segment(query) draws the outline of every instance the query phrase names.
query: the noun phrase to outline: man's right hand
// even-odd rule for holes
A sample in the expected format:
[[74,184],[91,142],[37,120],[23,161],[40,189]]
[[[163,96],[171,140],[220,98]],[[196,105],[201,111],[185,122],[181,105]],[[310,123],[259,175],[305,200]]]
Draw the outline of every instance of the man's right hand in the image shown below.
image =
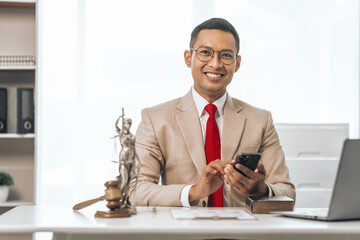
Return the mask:
[[218,159],[218,160],[213,161],[204,167],[200,179],[197,184],[196,184],[190,188],[189,195],[189,202],[196,201],[207,197],[211,194],[218,190],[223,184],[224,180],[224,173],[225,175],[224,169],[228,163],[232,165],[233,161],[222,161]]

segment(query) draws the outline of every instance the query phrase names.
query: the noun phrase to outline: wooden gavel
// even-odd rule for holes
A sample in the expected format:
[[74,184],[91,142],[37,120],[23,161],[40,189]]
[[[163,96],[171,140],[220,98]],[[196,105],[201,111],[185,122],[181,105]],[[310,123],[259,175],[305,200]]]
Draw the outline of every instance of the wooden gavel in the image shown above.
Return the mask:
[[122,196],[120,189],[118,186],[118,181],[109,181],[104,184],[106,188],[105,193],[105,195],[94,199],[89,200],[76,204],[73,208],[73,210],[79,210],[89,206],[99,201],[105,200],[109,202],[105,205],[111,210],[115,210],[114,209],[120,208],[120,200]]

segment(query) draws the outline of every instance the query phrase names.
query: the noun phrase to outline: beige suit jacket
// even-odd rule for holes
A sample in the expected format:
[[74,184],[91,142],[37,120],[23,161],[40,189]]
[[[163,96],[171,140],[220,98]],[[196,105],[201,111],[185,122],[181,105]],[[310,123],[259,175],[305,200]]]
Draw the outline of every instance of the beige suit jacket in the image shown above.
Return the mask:
[[[142,110],[142,120],[136,132],[136,149],[141,164],[136,193],[134,194],[135,184],[134,180],[130,187],[130,198],[136,205],[157,206],[181,206],[180,195],[184,186],[197,183],[206,164],[203,138],[198,111],[193,100],[191,90],[185,96],[147,109]],[[285,195],[295,199],[295,189],[289,178],[288,168],[285,163],[284,154],[279,142],[278,136],[273,124],[271,113],[251,106],[237,99],[228,96],[224,107],[223,126],[221,141],[221,159],[225,161],[234,159],[239,152],[260,152],[262,156],[260,161],[265,166],[266,172],[265,182],[270,186],[275,195]],[[244,206],[245,197],[241,195],[231,188],[224,188],[229,200],[229,206]],[[207,206],[207,199],[199,200],[199,206]],[[161,175],[161,185],[158,184]]]

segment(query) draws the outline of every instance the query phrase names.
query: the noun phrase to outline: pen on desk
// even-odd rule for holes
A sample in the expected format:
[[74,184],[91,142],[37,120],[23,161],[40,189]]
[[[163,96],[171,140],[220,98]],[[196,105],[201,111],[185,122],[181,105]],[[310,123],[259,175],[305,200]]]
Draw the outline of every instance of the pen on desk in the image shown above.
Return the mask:
[[199,216],[196,217],[192,219],[199,220],[225,220],[223,219],[230,220],[238,220],[238,218],[233,216],[229,217],[217,216],[201,217],[197,217]]

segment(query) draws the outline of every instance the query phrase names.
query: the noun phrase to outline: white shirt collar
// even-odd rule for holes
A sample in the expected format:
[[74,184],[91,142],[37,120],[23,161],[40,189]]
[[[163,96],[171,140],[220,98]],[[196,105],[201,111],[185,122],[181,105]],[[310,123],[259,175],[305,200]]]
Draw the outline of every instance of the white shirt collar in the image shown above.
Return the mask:
[[[194,102],[198,111],[199,117],[201,117],[204,113],[204,109],[207,104],[209,104],[209,102],[205,99],[199,94],[198,94],[194,88],[193,86],[192,88],[192,94]],[[213,104],[216,105],[217,108],[220,115],[221,116],[222,116],[224,111],[224,107],[227,97],[227,92],[225,92],[225,94],[214,102]]]

